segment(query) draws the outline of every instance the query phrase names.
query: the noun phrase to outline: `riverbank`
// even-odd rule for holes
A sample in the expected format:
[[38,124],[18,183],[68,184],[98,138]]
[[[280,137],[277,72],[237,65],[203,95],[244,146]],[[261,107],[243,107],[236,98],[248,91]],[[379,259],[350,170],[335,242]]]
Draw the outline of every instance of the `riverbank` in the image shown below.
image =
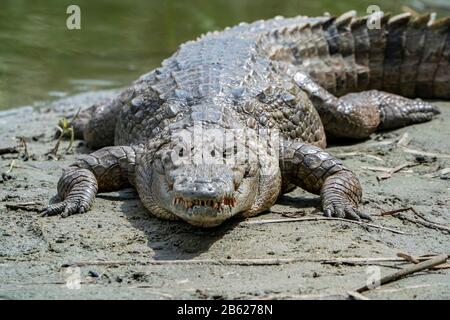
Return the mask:
[[[354,258],[396,257],[399,251],[417,255],[449,253],[449,233],[426,225],[410,210],[394,215],[374,216],[373,224],[384,228],[364,226],[348,222],[305,218],[321,218],[316,209],[318,198],[299,189],[282,198],[272,211],[246,221],[232,221],[218,228],[207,230],[197,229],[184,223],[158,220],[147,213],[132,190],[99,195],[91,212],[63,219],[59,217],[40,218],[37,213],[55,195],[57,182],[62,168],[72,162],[78,154],[90,152],[81,141],[76,141],[72,152],[65,153],[68,141],[61,142],[58,161],[45,154],[55,146],[54,132],[58,120],[68,114],[114,95],[113,90],[70,97],[37,109],[29,107],[0,112],[0,148],[13,147],[25,141],[16,153],[0,155],[0,290],[0,299],[83,299],[98,298],[119,299],[123,298],[154,299],[188,298],[192,299],[283,298],[299,299],[314,298],[347,298],[347,291],[366,285],[366,279],[377,270]],[[330,151],[344,159],[345,164],[356,172],[364,188],[363,209],[374,215],[393,210],[411,207],[430,221],[450,227],[450,175],[446,169],[450,166],[450,103],[437,102],[443,113],[434,121],[376,135],[369,140],[357,144],[331,147]],[[450,269],[421,272],[365,293],[368,298],[395,299],[450,299]],[[380,268],[381,277],[398,270],[405,263],[384,261],[369,264]],[[260,224],[254,220],[298,218],[297,221]]]

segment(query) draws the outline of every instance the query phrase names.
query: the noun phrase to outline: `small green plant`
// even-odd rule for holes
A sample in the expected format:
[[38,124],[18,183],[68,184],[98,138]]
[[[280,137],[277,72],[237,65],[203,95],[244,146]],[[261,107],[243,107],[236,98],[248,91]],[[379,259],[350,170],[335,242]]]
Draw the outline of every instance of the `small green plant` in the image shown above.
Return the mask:
[[64,137],[68,136],[70,137],[70,141],[68,146],[65,150],[67,154],[72,149],[75,136],[73,126],[73,121],[78,117],[80,110],[80,108],[70,121],[66,118],[65,117],[59,120],[57,128],[58,132],[59,130],[59,135],[58,137],[55,146],[46,154],[57,158],[57,154],[61,142]]

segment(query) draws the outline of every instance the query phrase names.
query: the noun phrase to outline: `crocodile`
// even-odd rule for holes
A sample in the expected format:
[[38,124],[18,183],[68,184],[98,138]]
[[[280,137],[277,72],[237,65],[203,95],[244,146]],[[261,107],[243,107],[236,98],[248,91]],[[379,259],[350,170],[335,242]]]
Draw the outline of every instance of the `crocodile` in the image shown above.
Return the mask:
[[231,217],[249,217],[268,210],[281,195],[298,187],[320,196],[324,216],[370,221],[370,215],[359,207],[362,196],[362,188],[356,175],[337,158],[325,150],[327,138],[367,139],[372,133],[432,120],[440,111],[423,98],[450,98],[450,18],[432,19],[429,14],[418,15],[405,13],[393,16],[379,12],[361,18],[353,11],[337,16],[276,18],[237,25],[220,31],[210,32],[184,44],[158,67],[142,76],[110,101],[92,106],[81,112],[73,123],[76,136],[84,139],[94,152],[79,159],[65,169],[57,185],[60,202],[51,204],[42,211],[43,216],[60,215],[64,217],[89,211],[97,194],[134,186],[145,209],[161,219],[180,220],[199,227],[215,227]]

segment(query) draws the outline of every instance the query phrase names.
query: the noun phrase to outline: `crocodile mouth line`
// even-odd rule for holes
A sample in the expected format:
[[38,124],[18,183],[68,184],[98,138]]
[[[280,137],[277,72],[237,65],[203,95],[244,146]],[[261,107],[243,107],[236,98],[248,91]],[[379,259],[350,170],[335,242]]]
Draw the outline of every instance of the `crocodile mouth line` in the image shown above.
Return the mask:
[[187,200],[182,197],[179,197],[179,196],[174,198],[173,203],[175,205],[183,206],[184,208],[189,209],[193,208],[195,206],[207,207],[211,207],[213,209],[221,211],[223,209],[228,207],[229,208],[235,207],[237,202],[235,198],[233,197],[224,197],[217,201],[215,200],[200,200],[196,199],[192,200]]

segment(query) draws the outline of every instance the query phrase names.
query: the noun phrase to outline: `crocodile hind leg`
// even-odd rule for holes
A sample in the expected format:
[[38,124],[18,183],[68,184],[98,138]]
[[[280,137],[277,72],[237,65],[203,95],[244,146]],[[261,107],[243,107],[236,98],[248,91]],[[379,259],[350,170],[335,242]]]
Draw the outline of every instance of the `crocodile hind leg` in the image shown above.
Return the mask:
[[138,149],[126,146],[114,146],[100,149],[89,155],[75,162],[65,169],[57,187],[59,197],[62,201],[58,203],[50,205],[43,211],[42,216],[48,216],[60,214],[66,216],[78,213],[83,213],[89,210],[94,201],[97,191],[112,191],[121,189],[134,184],[136,154]]
[[[86,129],[88,123],[92,117],[98,105],[93,105],[93,106],[78,112],[75,116],[71,123],[74,130],[74,135],[76,139],[83,139],[84,137],[84,132]],[[72,117],[72,115],[69,116]]]
[[320,194],[321,198],[322,208],[325,216],[332,217],[346,218],[354,220],[366,219],[371,220],[370,215],[359,210],[358,208],[362,195],[362,188],[355,174],[345,167],[340,160],[319,148],[314,146],[299,142],[283,141],[280,155],[280,164],[283,180],[283,184],[290,183],[294,184],[314,194]]
[[74,131],[75,138],[85,140],[88,146],[94,149],[97,149],[102,147],[114,145],[114,135],[117,113],[119,112],[122,105],[115,99],[114,100],[92,106],[80,112],[73,121],[72,124]]
[[73,122],[75,137],[84,139],[87,143],[89,147],[96,149],[103,147],[114,145],[114,137],[116,121],[118,115],[121,109],[132,97],[134,92],[132,88],[127,88],[119,96],[111,100],[91,107],[85,110],[81,111]]
[[321,118],[325,128],[326,133],[334,137],[358,138],[367,138],[372,133],[378,130],[393,129],[413,124],[431,120],[439,111],[435,106],[419,99],[410,99],[390,93],[374,90],[367,91],[356,93],[350,93],[339,98],[331,94],[315,82],[308,76],[300,72],[295,75],[294,79],[297,85],[309,95]]

